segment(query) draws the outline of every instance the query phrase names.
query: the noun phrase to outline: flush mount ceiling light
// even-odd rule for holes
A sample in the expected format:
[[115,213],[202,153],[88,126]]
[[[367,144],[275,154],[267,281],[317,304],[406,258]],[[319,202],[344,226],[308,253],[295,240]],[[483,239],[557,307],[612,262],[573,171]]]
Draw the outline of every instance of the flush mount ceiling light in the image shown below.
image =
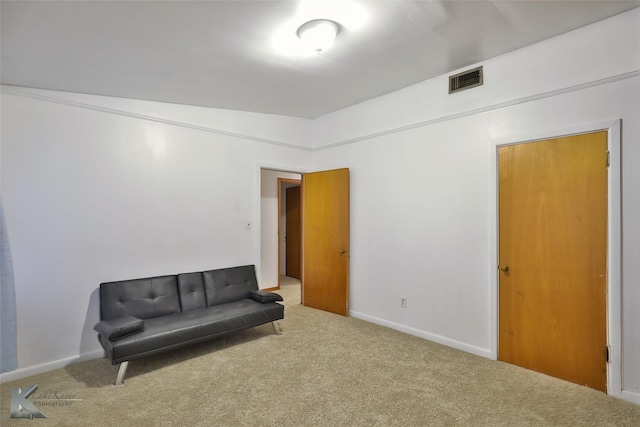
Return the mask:
[[331,45],[339,30],[339,27],[337,23],[333,21],[324,19],[317,19],[306,22],[298,28],[297,35],[301,40],[318,54]]

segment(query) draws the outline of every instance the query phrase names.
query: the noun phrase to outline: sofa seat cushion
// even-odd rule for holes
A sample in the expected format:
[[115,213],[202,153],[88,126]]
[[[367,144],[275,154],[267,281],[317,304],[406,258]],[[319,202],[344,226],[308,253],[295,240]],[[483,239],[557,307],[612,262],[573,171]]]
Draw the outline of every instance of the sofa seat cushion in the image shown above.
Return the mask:
[[145,356],[174,347],[180,346],[266,323],[284,318],[284,307],[276,303],[263,304],[250,299],[244,299],[201,309],[192,310],[182,313],[177,313],[145,320],[144,331],[108,343],[103,340],[103,345],[109,346],[108,351],[113,363]]

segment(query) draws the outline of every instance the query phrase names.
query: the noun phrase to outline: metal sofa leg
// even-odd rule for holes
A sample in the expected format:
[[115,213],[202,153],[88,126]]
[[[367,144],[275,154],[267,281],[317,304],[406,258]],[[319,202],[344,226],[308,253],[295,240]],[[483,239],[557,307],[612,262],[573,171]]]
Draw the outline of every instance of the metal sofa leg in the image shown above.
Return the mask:
[[272,324],[276,335],[281,335],[281,332],[279,327],[276,321],[273,321]]
[[126,371],[128,367],[129,361],[125,361],[120,364],[120,366],[116,381],[114,385],[119,386],[123,385],[123,380],[126,373]]

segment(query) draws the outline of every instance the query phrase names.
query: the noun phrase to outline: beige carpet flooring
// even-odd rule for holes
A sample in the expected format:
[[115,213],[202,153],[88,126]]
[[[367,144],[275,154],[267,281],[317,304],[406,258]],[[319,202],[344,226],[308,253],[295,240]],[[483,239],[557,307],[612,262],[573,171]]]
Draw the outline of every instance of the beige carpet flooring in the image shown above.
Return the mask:
[[[300,305],[300,286],[284,281],[280,292],[285,298],[285,319],[279,322],[283,334],[277,337],[269,324],[186,349],[131,362],[123,387],[113,387],[117,368],[104,359],[97,359],[0,385],[0,426],[382,426],[640,426],[640,406],[613,398],[602,393],[510,365],[475,356],[360,320],[330,314]],[[38,383],[39,389],[29,400],[47,415],[48,419],[9,419],[11,389]]]

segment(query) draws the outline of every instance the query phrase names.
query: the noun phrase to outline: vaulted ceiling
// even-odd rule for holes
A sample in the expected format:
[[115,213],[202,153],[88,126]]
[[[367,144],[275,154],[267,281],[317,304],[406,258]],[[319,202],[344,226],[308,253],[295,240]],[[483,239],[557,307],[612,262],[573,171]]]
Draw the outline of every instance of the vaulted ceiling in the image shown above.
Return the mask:
[[[4,1],[0,3],[1,27],[1,82],[10,85],[313,118],[439,75],[447,73],[575,29],[639,6],[640,1],[349,1]],[[333,45],[320,54],[301,55],[297,48],[296,30],[303,23],[317,17],[337,21],[341,28]]]

